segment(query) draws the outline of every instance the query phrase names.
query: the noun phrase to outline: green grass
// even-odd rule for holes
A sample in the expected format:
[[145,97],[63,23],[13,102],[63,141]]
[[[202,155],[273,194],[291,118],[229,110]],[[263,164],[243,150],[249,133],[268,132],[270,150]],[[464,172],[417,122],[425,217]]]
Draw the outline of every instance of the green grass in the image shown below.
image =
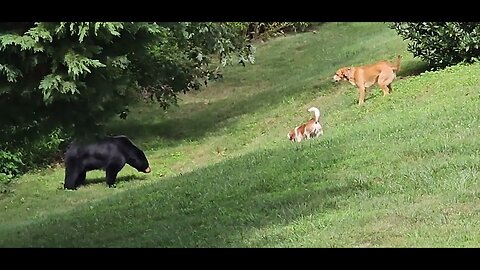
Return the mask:
[[[421,72],[426,66],[406,51],[406,43],[383,23],[328,23],[319,27],[317,34],[307,33],[280,38],[258,45],[256,63],[245,68],[236,66],[226,68],[224,79],[201,91],[184,94],[179,105],[165,112],[154,106],[137,107],[126,120],[114,119],[109,126],[112,132],[126,134],[147,152],[154,172],[144,175],[127,166],[120,174],[117,188],[110,189],[105,186],[103,171],[90,172],[87,176],[88,185],[76,191],[63,191],[63,168],[59,167],[24,175],[10,187],[14,191],[0,196],[0,247],[478,247],[480,215],[480,150],[476,141],[480,130],[480,65],[457,66],[436,72]],[[383,59],[394,60],[398,53],[403,54],[402,67],[391,94],[385,98],[378,87],[372,87],[363,106],[357,106],[357,90],[348,83],[334,84],[330,81],[336,69],[342,66],[371,63]],[[286,136],[289,129],[309,118],[308,108],[313,105],[320,107],[325,136],[297,144],[288,142]]]

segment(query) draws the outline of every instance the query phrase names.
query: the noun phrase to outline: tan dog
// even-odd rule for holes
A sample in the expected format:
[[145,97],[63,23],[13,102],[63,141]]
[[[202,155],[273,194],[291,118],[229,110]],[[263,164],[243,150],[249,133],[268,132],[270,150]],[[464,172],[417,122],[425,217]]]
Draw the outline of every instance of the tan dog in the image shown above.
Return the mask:
[[359,93],[359,99],[358,104],[360,105],[364,103],[365,99],[366,88],[367,88],[377,83],[383,91],[384,96],[388,95],[392,89],[391,84],[396,77],[396,73],[399,69],[401,56],[399,54],[395,65],[387,61],[381,61],[374,64],[355,67],[345,67],[338,69],[332,79],[337,82],[343,79],[350,82],[353,85],[357,86]]
[[288,139],[291,141],[299,142],[303,140],[304,139],[309,139],[313,137],[318,137],[319,135],[323,135],[323,131],[322,127],[319,122],[319,118],[320,114],[319,109],[315,107],[311,107],[311,108],[307,110],[314,113],[314,118],[310,119],[307,123],[300,125],[296,127],[287,134]]

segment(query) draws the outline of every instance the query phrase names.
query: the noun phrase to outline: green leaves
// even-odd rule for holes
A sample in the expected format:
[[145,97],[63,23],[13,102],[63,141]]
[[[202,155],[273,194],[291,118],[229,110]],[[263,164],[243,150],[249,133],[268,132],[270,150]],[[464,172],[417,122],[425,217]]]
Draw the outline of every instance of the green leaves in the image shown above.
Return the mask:
[[68,32],[72,36],[77,35],[80,43],[82,43],[89,34],[93,36],[99,36],[103,32],[107,33],[112,36],[119,37],[121,36],[121,32],[124,28],[125,23],[117,22],[62,22],[54,27],[53,31],[56,35],[60,37],[64,37]]
[[0,150],[0,176],[1,178],[3,173],[5,177],[6,176],[10,176],[15,175],[19,172],[19,167],[23,165],[23,163],[21,159],[21,153],[12,153],[8,151]]
[[50,42],[54,41],[53,40],[53,38],[50,32],[43,23],[36,23],[36,26],[32,28],[29,29],[26,33],[26,35],[30,36],[35,42],[39,42],[43,40]]
[[101,63],[99,60],[90,59],[86,57],[72,51],[66,53],[64,59],[64,63],[68,69],[68,74],[73,77],[74,80],[78,79],[78,76],[87,73],[91,73],[91,69],[89,67],[97,68],[100,67],[105,67],[106,65]]
[[23,52],[24,49],[25,50],[31,49],[34,47],[35,43],[35,39],[28,35],[21,36],[17,34],[6,34],[0,36],[0,49],[1,51],[5,50],[8,46],[19,46]]
[[120,31],[123,29],[124,29],[124,27],[123,23],[116,23],[112,22],[106,23],[99,22],[101,23],[95,23],[94,25],[95,31],[95,35],[97,35],[98,29],[103,28],[107,30],[111,35],[118,37],[122,36],[121,35]]
[[18,93],[34,93],[40,89],[44,101],[51,105],[58,96],[53,93],[72,94],[79,93],[78,87],[79,83],[84,84],[89,91],[108,85],[115,93],[117,86],[122,89],[137,85],[133,90],[151,89],[165,105],[176,100],[174,96],[180,91],[186,91],[199,88],[199,83],[211,77],[212,72],[219,69],[211,63],[226,64],[235,62],[234,53],[241,62],[254,62],[253,51],[246,49],[245,34],[247,23],[182,22],[178,23],[118,22],[38,22],[30,25],[13,23],[4,25],[16,29],[0,32],[0,73],[5,76],[12,90],[18,87]]
[[434,68],[442,68],[462,62],[472,63],[480,56],[480,50],[477,45],[480,41],[480,24],[476,22],[429,22],[417,23],[403,22],[401,23],[393,23],[389,26],[396,31],[404,39],[409,41],[408,49],[414,56],[426,61]]
[[[152,42],[146,54],[136,54],[132,58],[132,66],[139,71],[138,82],[148,96],[157,101],[161,106],[166,107],[170,104],[176,102],[176,93],[180,91],[184,92],[200,88],[201,84],[206,85],[213,73],[217,72],[220,65],[226,65],[232,63],[236,63],[235,59],[254,59],[251,51],[245,50],[246,45],[245,34],[247,23],[225,23],[193,22],[165,23],[157,23],[156,35],[157,39]],[[238,56],[238,58],[232,57],[232,55]]]
[[127,55],[124,55],[120,56],[114,57],[110,59],[111,66],[116,67],[122,69],[126,69],[131,62],[128,58]]
[[5,65],[0,63],[0,72],[4,74],[6,77],[8,82],[16,82],[18,77],[22,76],[21,75],[21,71],[16,68],[10,65]]
[[64,81],[61,75],[50,74],[45,76],[40,83],[39,89],[42,90],[43,96],[43,101],[47,103],[51,103],[52,101],[51,94],[52,96],[52,91],[56,90],[61,93],[69,93],[74,94],[77,90],[75,83],[72,81]]

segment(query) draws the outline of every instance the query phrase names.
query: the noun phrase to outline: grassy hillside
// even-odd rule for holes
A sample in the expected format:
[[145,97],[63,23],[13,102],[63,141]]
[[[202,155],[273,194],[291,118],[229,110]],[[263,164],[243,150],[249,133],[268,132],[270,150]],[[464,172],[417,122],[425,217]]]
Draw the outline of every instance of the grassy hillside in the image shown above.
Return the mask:
[[[480,220],[479,149],[476,142],[479,131],[480,65],[458,66],[437,72],[420,73],[425,66],[406,52],[406,43],[383,23],[329,23],[319,27],[317,34],[307,33],[280,38],[257,45],[257,63],[245,68],[238,66],[225,68],[225,78],[204,90],[183,96],[179,106],[166,112],[153,106],[137,107],[126,120],[114,119],[110,125],[111,132],[126,134],[147,151],[154,172],[144,176],[128,166],[121,172],[117,188],[106,189],[103,172],[87,173],[88,185],[76,191],[63,191],[63,167],[27,174],[12,185],[12,192],[0,196],[0,247],[373,247],[396,247],[477,246],[480,233],[476,228]],[[372,88],[363,107],[357,105],[357,90],[348,83],[333,84],[332,77],[337,67],[370,63],[383,59],[393,60],[398,53],[403,55],[402,68],[391,95],[384,98],[378,86]],[[288,142],[286,135],[289,129],[309,118],[308,108],[313,105],[320,107],[325,136],[298,144]]]

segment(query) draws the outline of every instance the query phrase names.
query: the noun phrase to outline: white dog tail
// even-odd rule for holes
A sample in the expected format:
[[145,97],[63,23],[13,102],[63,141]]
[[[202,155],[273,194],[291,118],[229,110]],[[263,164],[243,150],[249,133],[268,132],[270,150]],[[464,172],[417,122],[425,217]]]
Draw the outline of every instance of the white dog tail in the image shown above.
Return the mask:
[[315,116],[315,122],[318,122],[319,121],[320,113],[319,109],[315,107],[312,107],[308,109],[309,112],[313,112]]

